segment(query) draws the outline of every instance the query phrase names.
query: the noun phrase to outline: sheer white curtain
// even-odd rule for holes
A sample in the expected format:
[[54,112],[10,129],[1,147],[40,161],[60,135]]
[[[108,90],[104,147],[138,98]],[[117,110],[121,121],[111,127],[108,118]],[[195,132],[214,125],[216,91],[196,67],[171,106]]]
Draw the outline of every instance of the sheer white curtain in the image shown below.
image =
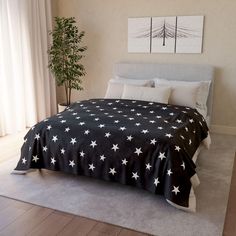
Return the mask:
[[0,136],[20,131],[53,114],[56,113],[56,98],[55,85],[54,81],[51,77],[48,67],[48,57],[47,53],[49,42],[48,31],[51,30],[51,15],[50,0],[0,0]]

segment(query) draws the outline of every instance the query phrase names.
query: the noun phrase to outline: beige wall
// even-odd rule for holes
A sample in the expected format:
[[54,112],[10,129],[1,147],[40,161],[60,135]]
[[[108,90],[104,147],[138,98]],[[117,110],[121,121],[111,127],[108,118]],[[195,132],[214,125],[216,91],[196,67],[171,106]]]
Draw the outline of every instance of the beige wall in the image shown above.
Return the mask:
[[[122,61],[156,62],[165,63],[183,63],[210,64],[216,66],[215,91],[215,95],[213,111],[213,124],[221,126],[230,126],[236,128],[236,0],[132,0],[53,0],[54,4],[54,14],[61,16],[75,16],[81,30],[86,30],[86,36],[84,41],[88,48],[84,62],[87,71],[87,75],[84,79],[84,92],[79,92],[75,91],[73,94],[73,100],[87,98],[102,97],[105,93],[107,82],[112,77],[112,68],[115,62]],[[205,24],[203,50],[203,54],[131,54],[127,53],[127,21],[128,17],[154,16],[174,16],[177,15],[205,15]],[[58,100],[61,101],[63,96],[63,92],[60,88],[58,91]]]

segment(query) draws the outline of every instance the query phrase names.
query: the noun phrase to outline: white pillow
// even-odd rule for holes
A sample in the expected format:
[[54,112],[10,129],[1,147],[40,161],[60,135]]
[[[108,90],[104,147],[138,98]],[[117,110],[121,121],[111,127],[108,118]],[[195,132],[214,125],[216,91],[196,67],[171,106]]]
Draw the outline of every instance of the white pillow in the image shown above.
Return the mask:
[[129,84],[136,85],[151,87],[154,86],[154,81],[150,79],[130,79],[122,77],[116,76],[115,75],[115,79],[111,79],[112,82],[117,83]]
[[122,95],[124,86],[124,84],[126,84],[138,86],[147,86],[151,87],[151,86],[153,83],[153,81],[149,80],[145,80],[127,79],[111,79],[110,81],[109,79],[108,85],[105,96],[105,98],[118,99],[120,99]]
[[187,86],[195,85],[200,87],[199,88],[197,92],[196,102],[196,106],[193,108],[196,108],[207,111],[207,105],[206,105],[208,97],[211,81],[181,81],[162,79],[156,78],[155,80],[154,78],[155,85],[162,85],[174,87],[178,85],[178,86],[182,85]]
[[160,86],[155,88],[147,87],[143,87],[127,85],[124,85],[124,88],[123,93],[121,98],[123,99],[138,100],[146,101],[163,103],[167,104],[170,96],[171,90],[171,88],[166,86]]

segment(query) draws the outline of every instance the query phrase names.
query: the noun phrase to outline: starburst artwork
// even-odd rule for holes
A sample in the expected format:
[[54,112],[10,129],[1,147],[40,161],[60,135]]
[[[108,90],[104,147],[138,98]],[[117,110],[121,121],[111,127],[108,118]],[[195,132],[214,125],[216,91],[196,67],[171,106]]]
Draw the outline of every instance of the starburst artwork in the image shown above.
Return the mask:
[[202,48],[203,28],[204,16],[178,16],[177,19],[176,43],[176,53],[200,53],[202,52]]
[[128,18],[128,52],[137,53],[201,53],[202,51],[203,26],[204,20],[204,16],[173,16],[169,17],[160,17]]
[[151,18],[149,17],[146,17],[142,18],[129,18],[128,21],[128,52],[131,53],[150,53],[150,36],[151,22]]
[[152,33],[151,42],[152,42],[151,46],[152,50],[150,50],[154,53],[173,53],[175,52],[175,48],[176,28],[176,17],[153,17],[152,20]]

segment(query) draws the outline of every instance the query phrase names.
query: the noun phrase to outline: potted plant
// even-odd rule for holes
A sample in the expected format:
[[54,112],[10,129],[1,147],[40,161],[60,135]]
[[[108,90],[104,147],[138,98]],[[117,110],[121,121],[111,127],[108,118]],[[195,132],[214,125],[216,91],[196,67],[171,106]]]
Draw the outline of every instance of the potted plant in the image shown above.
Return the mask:
[[79,32],[76,22],[74,17],[64,18],[66,17],[55,17],[55,26],[53,30],[49,33],[52,37],[52,44],[48,52],[49,56],[49,66],[55,78],[57,86],[64,86],[65,92],[66,100],[63,104],[58,104],[58,108],[59,112],[63,111],[67,106],[71,104],[71,89],[82,90],[83,88],[81,85],[82,82],[81,77],[85,75],[85,70],[84,66],[80,62],[83,57],[84,57],[83,52],[87,50],[87,46],[80,46],[85,33],[84,31]]

